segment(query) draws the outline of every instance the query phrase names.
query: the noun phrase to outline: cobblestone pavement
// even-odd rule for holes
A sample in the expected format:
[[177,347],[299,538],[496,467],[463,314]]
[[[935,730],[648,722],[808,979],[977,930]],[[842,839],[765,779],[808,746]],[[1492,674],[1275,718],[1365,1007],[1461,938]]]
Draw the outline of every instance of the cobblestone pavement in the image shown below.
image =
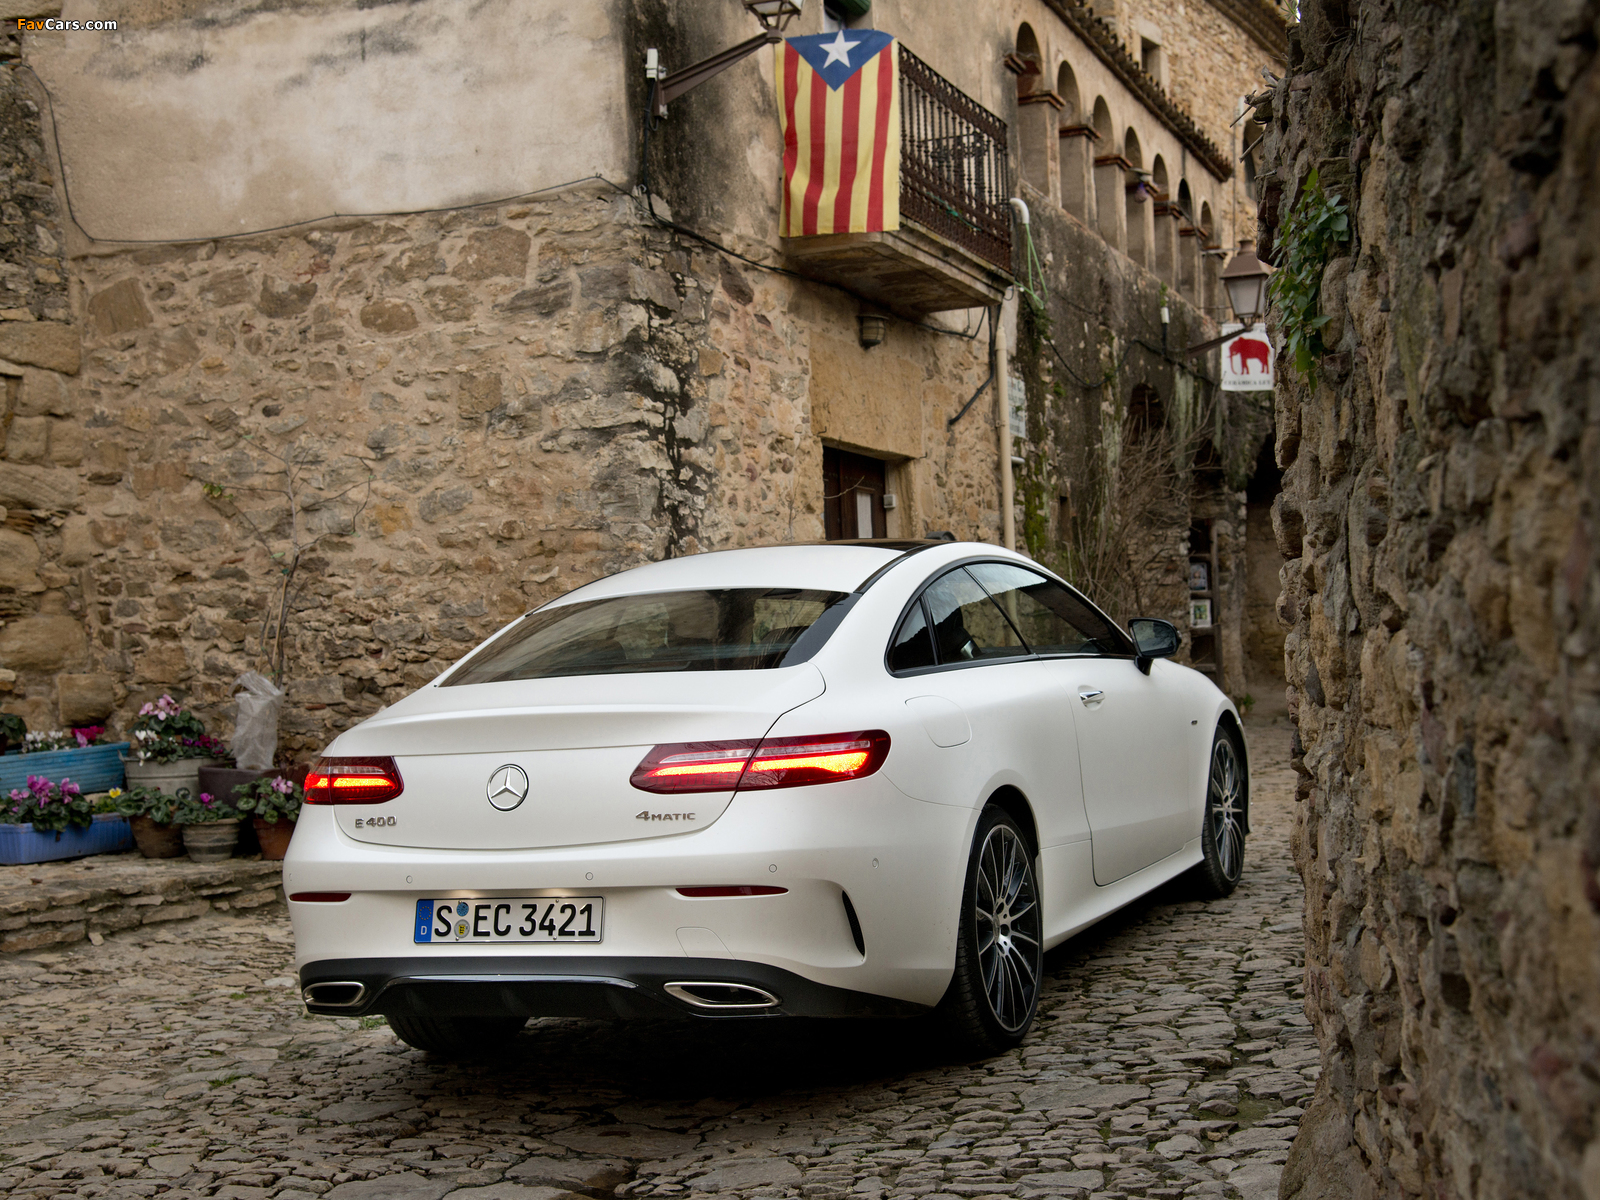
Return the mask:
[[1316,1074],[1317,1051],[1301,1007],[1300,890],[1286,845],[1293,814],[1288,727],[1255,721],[1250,732],[1257,789],[1245,881],[1230,900],[1204,904],[1174,886],[1058,949],[1046,960],[1051,980],[1037,1029],[1018,1051],[977,1065],[944,1062],[916,1025],[534,1022],[503,1059],[481,1065],[443,1065],[398,1043],[381,1021],[306,1017],[294,995],[289,934],[281,905],[126,931],[70,950],[17,955],[0,962],[0,1193],[14,1197],[187,1196],[538,1200],[640,1196],[880,1197],[1277,1196],[1277,1178]]

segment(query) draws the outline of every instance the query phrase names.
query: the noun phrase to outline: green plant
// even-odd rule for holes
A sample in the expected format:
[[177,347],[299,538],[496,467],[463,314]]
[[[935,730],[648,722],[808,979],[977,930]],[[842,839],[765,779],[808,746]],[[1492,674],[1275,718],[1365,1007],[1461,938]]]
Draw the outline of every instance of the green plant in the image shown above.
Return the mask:
[[268,823],[297,820],[303,801],[303,790],[291,781],[281,777],[263,777],[235,790],[235,804],[240,813],[252,816]]
[[174,821],[184,825],[239,819],[240,813],[234,805],[224,800],[219,800],[208,793],[201,792],[198,796],[181,795],[175,806]]
[[1247,693],[1237,698],[1236,704],[1242,715],[1248,716],[1250,712],[1257,703],[1256,698],[1251,694]]
[[1281,264],[1268,284],[1285,338],[1285,349],[1302,377],[1314,388],[1318,361],[1327,351],[1320,332],[1331,318],[1321,311],[1320,296],[1323,273],[1336,248],[1350,241],[1349,210],[1339,194],[1324,191],[1318,171],[1311,170],[1298,200],[1280,224],[1277,241]]
[[139,762],[170,762],[186,758],[225,758],[229,755],[223,743],[207,734],[203,723],[192,711],[185,708],[168,694],[163,694],[158,701],[144,704],[131,726],[135,756]]
[[155,788],[140,786],[132,786],[126,789],[114,789],[108,794],[115,807],[113,811],[125,817],[147,817],[158,824],[167,825],[172,824],[179,799]]
[[31,824],[37,832],[59,832],[68,828],[86,829],[92,822],[94,807],[83,795],[78,785],[69,779],[52,782],[40,776],[28,776],[26,789],[12,789],[7,804],[0,806],[0,824]]

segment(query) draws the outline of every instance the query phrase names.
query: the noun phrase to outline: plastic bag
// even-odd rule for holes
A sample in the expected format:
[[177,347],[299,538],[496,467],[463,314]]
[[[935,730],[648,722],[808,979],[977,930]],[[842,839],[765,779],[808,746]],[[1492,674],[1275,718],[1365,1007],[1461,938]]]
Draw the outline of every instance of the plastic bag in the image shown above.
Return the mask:
[[233,684],[237,692],[237,715],[231,747],[238,768],[244,770],[270,770],[273,766],[277,746],[279,713],[285,692],[273,685],[271,681],[257,672],[249,671],[238,677]]

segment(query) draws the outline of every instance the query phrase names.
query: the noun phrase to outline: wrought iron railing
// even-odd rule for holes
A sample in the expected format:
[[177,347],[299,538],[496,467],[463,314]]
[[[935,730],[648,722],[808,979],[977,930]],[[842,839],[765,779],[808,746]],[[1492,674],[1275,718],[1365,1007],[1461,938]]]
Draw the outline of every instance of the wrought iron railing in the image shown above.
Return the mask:
[[937,73],[901,43],[899,50],[902,138],[900,214],[1010,274],[1012,267],[1009,161],[1006,124]]

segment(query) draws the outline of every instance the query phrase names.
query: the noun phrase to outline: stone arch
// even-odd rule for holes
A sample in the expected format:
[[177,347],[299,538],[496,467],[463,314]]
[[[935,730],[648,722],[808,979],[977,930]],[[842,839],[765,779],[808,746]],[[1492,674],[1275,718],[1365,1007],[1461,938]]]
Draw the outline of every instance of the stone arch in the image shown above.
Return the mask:
[[1115,134],[1109,107],[1103,96],[1097,96],[1091,110],[1090,124],[1095,133],[1094,182],[1096,221],[1101,236],[1112,246],[1122,249],[1125,245],[1124,173],[1122,167],[1121,147]]
[[1137,262],[1147,267],[1151,266],[1153,234],[1152,208],[1144,181],[1144,160],[1141,142],[1135,130],[1130,126],[1125,133],[1122,146],[1123,156],[1127,164],[1127,176],[1124,183],[1124,198],[1127,254]]
[[1054,114],[1060,102],[1043,76],[1043,60],[1038,38],[1029,24],[1023,22],[1018,29],[1012,68],[1016,73],[1018,116],[1019,163],[1023,179],[1046,196],[1052,193],[1057,134]]
[[1057,71],[1056,92],[1062,102],[1058,134],[1058,149],[1061,203],[1064,208],[1087,223],[1092,221],[1094,196],[1093,179],[1094,146],[1076,77],[1070,63],[1062,60]]
[[1199,305],[1198,289],[1200,240],[1192,192],[1186,179],[1181,179],[1178,186],[1176,201],[1178,212],[1177,286],[1181,294],[1192,303]]
[[1221,293],[1220,275],[1222,268],[1221,255],[1213,252],[1219,249],[1217,242],[1217,232],[1211,207],[1208,201],[1202,201],[1199,216],[1199,237],[1202,247],[1199,302],[1201,307],[1208,310],[1217,310],[1220,304],[1223,311],[1213,311],[1212,315],[1222,320],[1229,318]]
[[1151,166],[1152,210],[1154,237],[1152,260],[1153,269],[1168,284],[1176,286],[1178,281],[1176,271],[1177,261],[1178,225],[1177,209],[1170,192],[1169,172],[1164,157],[1157,153]]

